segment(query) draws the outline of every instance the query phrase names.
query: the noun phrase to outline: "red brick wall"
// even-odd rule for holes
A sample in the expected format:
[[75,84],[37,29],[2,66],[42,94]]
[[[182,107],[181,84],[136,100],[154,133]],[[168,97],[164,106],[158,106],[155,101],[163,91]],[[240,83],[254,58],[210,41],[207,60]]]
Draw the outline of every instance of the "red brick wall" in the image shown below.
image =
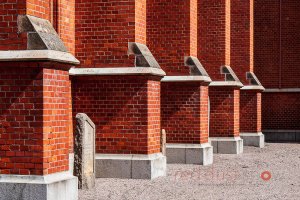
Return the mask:
[[68,109],[67,111],[68,101],[67,94],[70,92],[67,86],[68,78],[68,72],[66,71],[35,68],[36,64],[27,63],[5,64],[1,63],[0,88],[0,103],[0,174],[25,174],[38,175],[54,173],[68,170]]
[[283,129],[290,130],[300,130],[300,103],[299,101],[300,97],[300,93],[263,93],[262,98],[262,130],[274,130],[278,129],[285,130]]
[[261,93],[256,91],[249,91],[241,90],[240,93],[240,132],[249,133],[261,132]]
[[[300,27],[299,16],[300,2],[296,0],[288,0],[282,1],[281,10],[281,27],[280,24],[280,1],[262,1],[256,0],[255,3],[255,72],[262,83],[267,88],[290,88],[295,87],[300,88],[300,82],[299,78],[300,72],[298,67],[300,64],[299,52],[300,54],[300,40],[298,39],[300,35],[299,31]],[[281,42],[281,48],[279,47]]]
[[2,0],[0,4],[0,50],[13,50],[26,49],[26,37],[23,36],[25,35],[19,35],[17,34],[18,30],[17,23],[17,15],[20,14],[25,14],[26,12],[26,2],[22,1],[10,0]]
[[50,21],[51,19],[51,6],[52,8],[51,0],[26,0],[26,14],[34,16],[41,18],[46,19]]
[[253,23],[253,0],[235,0],[231,5],[231,53],[230,52],[231,59],[230,63],[232,68],[235,72],[238,77],[244,84],[248,84],[248,81],[246,79],[246,72],[253,72],[253,28],[254,30]]
[[147,0],[135,0],[135,37],[135,41],[139,43],[146,44],[146,20],[147,22],[146,15],[147,10],[146,7],[147,6],[146,4]]
[[255,63],[254,71],[257,76],[260,80],[264,87],[269,88],[273,87],[278,88],[279,86],[279,77],[280,55],[280,41],[279,37],[280,33],[280,24],[279,1],[267,1],[255,0],[254,8],[255,28]]
[[230,65],[230,0],[199,0],[198,3],[198,57],[209,74],[213,80],[224,80],[224,76],[220,74],[220,65]]
[[53,23],[60,37],[71,54],[75,55],[75,0],[59,0],[57,5],[57,9],[54,5],[54,11],[56,8],[58,12],[56,16],[54,14],[53,20],[57,20],[58,25],[56,28],[54,21]]
[[[255,20],[255,62],[254,71],[262,83],[267,88],[300,88],[300,84],[299,77],[300,73],[299,68],[300,60],[299,56],[300,52],[300,40],[298,39],[300,36],[299,30],[300,26],[299,17],[300,2],[296,0],[289,0],[281,1],[282,3],[280,7],[280,1],[265,1],[255,0],[254,8]],[[263,129],[299,129],[299,117],[297,112],[298,106],[296,99],[298,99],[298,93],[263,93],[262,101],[263,105],[262,114]]]
[[204,143],[208,142],[208,86],[201,86],[201,83],[197,82],[191,83],[179,83],[163,82],[162,85],[162,129],[165,129],[167,134],[167,143],[184,143],[197,144]]
[[74,114],[83,112],[87,114],[96,125],[96,153],[102,153],[127,154],[148,154],[160,152],[160,134],[161,130],[160,125],[160,81],[157,77],[141,76],[99,76],[97,77],[74,77],[72,82],[73,108]]
[[134,56],[127,56],[128,42],[143,42],[146,40],[145,25],[145,19],[146,11],[145,0],[109,0],[111,1],[103,0],[93,0],[89,1],[83,0],[76,0],[76,21],[75,19],[76,27],[76,56],[81,62],[81,66],[86,67],[129,67],[134,66]]
[[185,0],[187,1],[175,0],[164,1],[158,0],[147,0],[147,45],[160,65],[168,75],[189,75],[189,68],[184,66],[184,56],[197,56],[197,5],[195,0]]
[[239,112],[240,106],[240,90],[228,87],[209,87],[210,107],[210,137],[222,137],[239,136],[240,128],[240,110]]

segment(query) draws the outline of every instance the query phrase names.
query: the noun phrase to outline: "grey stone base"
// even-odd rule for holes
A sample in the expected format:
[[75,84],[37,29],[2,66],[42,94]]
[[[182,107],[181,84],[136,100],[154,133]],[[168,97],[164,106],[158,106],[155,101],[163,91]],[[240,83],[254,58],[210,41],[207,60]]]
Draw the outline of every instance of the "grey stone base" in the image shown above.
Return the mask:
[[238,154],[243,153],[243,140],[239,137],[211,137],[210,140],[212,145],[214,149],[214,153],[225,154]]
[[166,158],[161,152],[156,154],[145,155],[129,154],[124,155],[120,154],[96,154],[95,158],[96,160],[96,178],[112,178],[135,179],[151,179],[162,176],[166,176]]
[[265,141],[270,142],[295,142],[299,143],[300,141],[300,130],[264,130],[263,133],[265,136]]
[[75,177],[68,172],[62,172],[64,173],[59,173],[43,176],[21,175],[0,175],[0,199],[3,200],[78,200],[78,182],[77,177]]
[[166,149],[167,161],[169,163],[177,163],[190,164],[209,165],[213,163],[213,147],[208,143],[204,143],[206,144],[166,144],[167,150]]
[[252,146],[262,148],[265,146],[265,140],[264,135],[260,132],[258,133],[240,133],[240,135],[243,140],[244,146]]

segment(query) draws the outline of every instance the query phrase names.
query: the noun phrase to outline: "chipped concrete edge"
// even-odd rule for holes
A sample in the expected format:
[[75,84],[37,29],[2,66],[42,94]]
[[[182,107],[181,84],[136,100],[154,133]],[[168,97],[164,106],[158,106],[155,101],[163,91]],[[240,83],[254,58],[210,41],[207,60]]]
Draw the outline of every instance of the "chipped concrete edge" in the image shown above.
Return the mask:
[[15,51],[0,51],[0,62],[8,62],[29,61],[51,61],[68,64],[77,65],[81,63],[70,53],[52,50],[17,50]]
[[232,87],[239,87],[241,88],[245,86],[240,82],[238,81],[214,81],[212,82],[211,82],[209,86],[212,87],[225,87],[223,86]]
[[149,67],[117,67],[115,68],[72,68],[69,70],[69,74],[75,76],[91,76],[118,75],[147,75],[164,76],[167,74],[161,69]]
[[162,80],[162,82],[206,82],[210,83],[212,81],[210,77],[206,76],[165,76]]

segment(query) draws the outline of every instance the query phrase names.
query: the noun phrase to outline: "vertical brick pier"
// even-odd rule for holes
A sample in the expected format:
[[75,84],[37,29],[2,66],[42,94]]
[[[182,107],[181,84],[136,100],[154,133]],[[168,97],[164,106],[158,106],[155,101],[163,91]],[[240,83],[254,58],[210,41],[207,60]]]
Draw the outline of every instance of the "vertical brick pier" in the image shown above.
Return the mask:
[[[71,92],[69,82],[69,68],[80,63],[72,54],[68,53],[64,45],[48,20],[27,15],[19,15],[16,24],[19,31],[24,35],[24,39],[27,40],[27,50],[0,51],[0,67],[1,71],[0,80],[1,93],[0,98],[1,105],[0,112],[0,199],[19,199],[20,197],[25,200],[37,199],[46,200],[76,200],[78,197],[78,187],[77,178],[70,173],[69,158],[70,141],[69,118],[70,96]],[[52,38],[49,44],[48,38]],[[25,32],[29,32],[27,36]]]
[[166,130],[167,147],[166,151],[168,163],[179,163],[209,165],[213,163],[213,148],[208,142],[208,86],[211,80],[203,67],[197,57],[197,0],[190,0],[178,3],[178,0],[171,0],[163,3],[159,0],[147,0],[147,43],[160,65],[167,75],[162,80],[161,102],[162,122],[162,128]]
[[231,10],[231,5],[230,0],[222,0],[218,1],[214,0],[198,0],[198,57],[206,69],[212,80],[209,88],[210,112],[209,130],[211,143],[214,148],[214,153],[238,154],[243,152],[243,141],[240,137],[240,126],[239,122],[240,110],[240,89],[243,85],[230,66],[231,52],[230,48],[231,44],[231,20],[230,16]]
[[160,100],[161,80],[165,74],[146,45],[146,0],[113,0],[111,1],[97,1],[92,3],[88,1],[79,1],[76,5],[76,55],[81,60],[81,65],[77,68],[69,70],[72,78],[73,116],[77,113],[86,113],[96,125],[96,178],[113,178],[152,179],[166,174],[166,158],[161,152],[161,111]]

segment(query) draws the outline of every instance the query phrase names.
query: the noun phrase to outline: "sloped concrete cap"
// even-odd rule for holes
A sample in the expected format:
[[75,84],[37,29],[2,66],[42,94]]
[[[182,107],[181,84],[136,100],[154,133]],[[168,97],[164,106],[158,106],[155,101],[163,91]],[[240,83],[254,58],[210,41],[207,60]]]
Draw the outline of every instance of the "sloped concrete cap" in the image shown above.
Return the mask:
[[224,74],[225,76],[225,81],[233,81],[240,82],[240,81],[236,75],[235,73],[230,66],[223,65],[225,66],[221,66],[221,74]]
[[158,63],[153,55],[146,45],[134,42],[129,42],[128,45],[128,54],[131,55],[135,55],[135,66],[138,67],[149,67],[161,69],[160,65]]
[[225,76],[225,81],[215,81],[211,82],[209,86],[221,86],[236,87],[240,87],[240,88],[244,86],[240,81],[230,66],[223,65],[225,66],[221,66],[220,71],[221,69],[221,74],[224,74]]
[[185,57],[184,58],[184,63],[186,67],[187,65],[190,69],[190,75],[195,76],[205,76],[209,77],[209,76],[202,64],[200,62],[198,58],[191,56],[187,56]]
[[54,50],[58,51],[67,52],[67,49],[50,22],[47,20],[28,15],[18,15],[18,20],[17,18],[18,26],[18,32],[20,33],[27,32],[28,39],[27,42],[27,50]]
[[246,79],[249,80],[249,85],[247,85],[241,88],[241,90],[255,90],[264,91],[265,89],[260,82],[256,76],[253,72],[247,72],[246,75]]

